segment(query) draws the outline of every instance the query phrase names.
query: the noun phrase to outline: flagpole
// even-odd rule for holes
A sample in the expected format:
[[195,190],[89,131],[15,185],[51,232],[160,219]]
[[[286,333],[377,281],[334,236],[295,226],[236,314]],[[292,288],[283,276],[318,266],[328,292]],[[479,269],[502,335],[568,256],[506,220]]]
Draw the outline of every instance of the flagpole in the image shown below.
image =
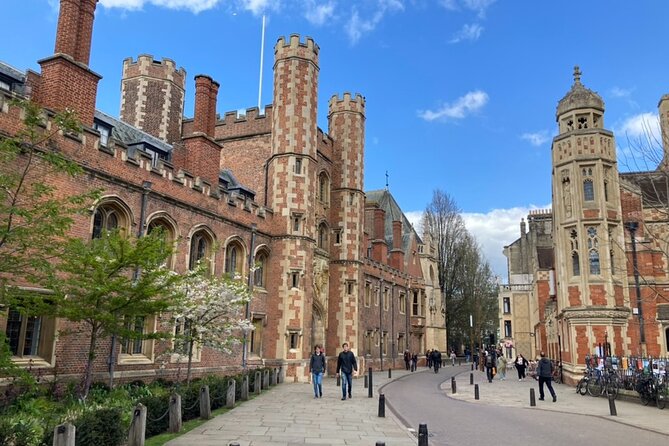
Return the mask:
[[261,106],[262,98],[261,100],[262,94],[262,90],[263,68],[264,50],[265,28],[266,18],[263,14],[262,21],[261,43],[260,60],[259,86],[258,99],[258,105],[259,113],[262,112],[262,104]]

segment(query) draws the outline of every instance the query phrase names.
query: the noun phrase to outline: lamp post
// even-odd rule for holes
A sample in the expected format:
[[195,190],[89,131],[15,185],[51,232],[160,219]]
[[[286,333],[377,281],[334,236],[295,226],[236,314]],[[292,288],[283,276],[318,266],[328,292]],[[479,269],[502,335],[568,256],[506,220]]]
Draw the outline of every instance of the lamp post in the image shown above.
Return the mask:
[[383,309],[384,301],[383,303],[384,293],[384,281],[381,277],[379,288],[379,344],[380,366],[380,370],[383,371],[383,332],[382,319]]
[[636,294],[637,311],[639,322],[639,326],[640,336],[639,340],[640,346],[640,354],[643,354],[643,344],[645,344],[645,335],[643,313],[640,288],[639,279],[638,262],[637,255],[635,234],[638,228],[638,222],[633,221],[625,223],[625,227],[630,232],[632,251],[633,268]]

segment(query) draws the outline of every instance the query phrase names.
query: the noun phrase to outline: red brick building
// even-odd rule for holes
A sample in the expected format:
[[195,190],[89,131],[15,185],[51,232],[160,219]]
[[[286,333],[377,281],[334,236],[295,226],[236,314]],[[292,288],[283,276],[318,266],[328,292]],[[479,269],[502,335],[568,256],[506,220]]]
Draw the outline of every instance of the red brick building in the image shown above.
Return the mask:
[[[436,283],[434,251],[420,239],[388,191],[363,193],[365,118],[365,99],[359,95],[332,96],[328,104],[328,132],[317,127],[319,47],[312,39],[301,40],[297,35],[279,39],[274,48],[274,102],[263,110],[249,109],[244,116],[228,112],[219,120],[216,106],[219,83],[204,74],[196,76],[194,117],[183,118],[186,72],[169,59],[157,60],[145,55],[123,61],[121,112],[119,120],[95,109],[97,84],[101,77],[88,67],[96,0],[62,0],[54,55],[40,61],[41,73],[24,73],[0,63],[0,134],[14,134],[21,126],[20,112],[8,102],[14,97],[27,97],[49,110],[74,109],[83,124],[82,135],[59,135],[56,145],[84,168],[85,178],[48,177],[61,194],[76,194],[98,187],[104,193],[87,216],[77,216],[71,234],[88,240],[107,228],[121,227],[140,235],[159,225],[176,245],[170,267],[181,273],[201,260],[210,262],[214,274],[237,272],[247,277],[252,264],[258,267],[251,277],[253,296],[249,315],[255,327],[247,342],[248,365],[280,365],[287,376],[305,380],[310,352],[315,344],[324,344],[331,365],[343,342],[349,342],[353,351],[377,368],[384,361],[394,362],[405,348],[417,352],[446,345],[441,302]],[[11,309],[0,312],[0,328],[7,333],[16,362],[40,371],[44,375],[71,376],[82,373],[85,340],[75,335],[57,336],[76,327],[70,321],[26,317]],[[124,342],[110,355],[110,339],[101,342],[94,371],[97,379],[105,379],[112,358],[117,379],[148,379],[161,375],[175,375],[181,367],[176,355],[163,355],[174,345],[163,341]],[[224,372],[242,367],[242,348],[230,357],[206,348],[198,349],[193,373]],[[147,315],[138,330],[178,332],[182,327],[167,315]]]
[[[553,208],[551,212],[527,216],[531,230],[526,234],[523,226],[520,239],[506,249],[509,265],[510,289],[524,281],[533,291],[527,313],[534,354],[541,350],[547,351],[555,359],[562,358],[567,379],[576,379],[584,368],[586,355],[647,356],[667,356],[669,344],[669,239],[667,188],[669,96],[663,96],[658,105],[662,135],[658,148],[657,170],[619,173],[614,133],[604,127],[604,103],[601,97],[581,84],[581,71],[576,66],[572,88],[558,104],[556,116],[559,131],[552,144]],[[516,309],[502,301],[501,321],[510,321],[515,318]],[[509,325],[505,340],[512,341],[516,338]],[[648,157],[655,149],[646,147]]]

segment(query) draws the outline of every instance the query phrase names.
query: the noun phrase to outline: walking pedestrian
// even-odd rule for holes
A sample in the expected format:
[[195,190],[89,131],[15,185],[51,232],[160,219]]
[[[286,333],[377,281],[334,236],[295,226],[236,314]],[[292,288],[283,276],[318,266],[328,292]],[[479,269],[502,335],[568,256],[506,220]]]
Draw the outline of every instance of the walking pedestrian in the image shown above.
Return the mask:
[[440,351],[436,349],[434,349],[431,354],[432,361],[432,365],[435,373],[438,373],[438,371],[441,365],[442,359],[442,357]]
[[499,380],[505,380],[506,376],[507,360],[502,352],[498,357],[497,364],[497,369],[499,376]]
[[523,381],[525,379],[526,375],[526,370],[529,364],[522,354],[518,354],[514,362],[517,372],[519,381]]
[[492,382],[494,375],[493,368],[494,370],[496,362],[495,360],[494,353],[491,351],[486,351],[484,363],[486,371],[486,375],[489,383],[493,383]]
[[348,393],[348,399],[352,398],[351,389],[352,391],[352,377],[354,373],[357,374],[357,362],[354,353],[350,351],[348,342],[342,345],[343,351],[338,356],[336,371],[336,375],[339,376],[341,371],[342,401],[346,399]]
[[406,370],[410,370],[411,355],[409,351],[410,350],[405,350],[403,356],[403,358],[405,362],[405,366]]
[[451,350],[450,357],[452,365],[453,366],[455,366],[456,356],[456,354],[454,350]]
[[310,361],[310,371],[312,375],[313,388],[314,392],[314,398],[319,398],[323,396],[322,389],[322,379],[325,369],[325,357],[322,353],[320,344],[314,347],[314,352],[311,356]]
[[411,357],[411,372],[415,372],[417,368],[418,355],[415,352]]
[[551,394],[554,403],[557,401],[557,397],[551,382],[552,380],[553,366],[550,360],[546,356],[543,350],[540,354],[541,359],[539,360],[537,368],[537,374],[539,382],[539,393],[540,395],[539,400],[544,401],[544,385],[545,383]]
[[428,368],[431,368],[432,366],[432,352],[431,350],[427,350],[425,356],[426,354],[426,364]]

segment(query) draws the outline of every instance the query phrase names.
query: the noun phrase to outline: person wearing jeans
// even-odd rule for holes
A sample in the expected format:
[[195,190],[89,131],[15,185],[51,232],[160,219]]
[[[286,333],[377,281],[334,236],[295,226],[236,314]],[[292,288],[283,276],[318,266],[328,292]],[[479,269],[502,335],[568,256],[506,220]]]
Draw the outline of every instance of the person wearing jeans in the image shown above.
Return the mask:
[[314,398],[318,398],[323,396],[322,389],[322,379],[325,369],[325,357],[322,353],[321,347],[320,345],[316,345],[313,353],[310,360],[310,370],[312,375],[312,379],[314,392]]
[[346,400],[347,394],[349,399],[352,398],[351,392],[352,386],[352,375],[357,372],[357,362],[354,353],[350,351],[348,342],[342,345],[343,351],[338,355],[336,373],[339,378],[341,371],[342,400]]

